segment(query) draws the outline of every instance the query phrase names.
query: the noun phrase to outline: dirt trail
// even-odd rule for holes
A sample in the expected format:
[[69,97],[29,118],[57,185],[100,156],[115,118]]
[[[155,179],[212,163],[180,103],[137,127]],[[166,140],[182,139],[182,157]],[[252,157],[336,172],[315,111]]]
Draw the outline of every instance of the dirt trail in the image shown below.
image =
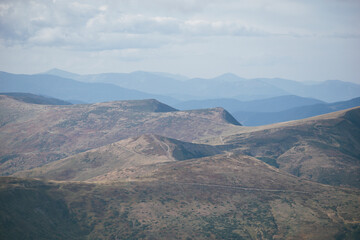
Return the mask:
[[273,189],[269,189],[255,188],[249,187],[235,186],[227,185],[204,183],[185,182],[179,182],[175,181],[177,182],[167,182],[164,184],[168,183],[169,184],[190,185],[199,186],[212,187],[223,188],[240,190],[251,191],[255,191],[274,192],[287,192],[294,193],[311,194],[311,192],[302,191],[292,190]]
[[[167,143],[161,141],[154,136],[152,136],[153,138],[160,146],[166,153],[166,154],[169,159],[173,159],[171,152],[170,147]],[[163,145],[167,146],[166,147],[166,149],[165,149]]]

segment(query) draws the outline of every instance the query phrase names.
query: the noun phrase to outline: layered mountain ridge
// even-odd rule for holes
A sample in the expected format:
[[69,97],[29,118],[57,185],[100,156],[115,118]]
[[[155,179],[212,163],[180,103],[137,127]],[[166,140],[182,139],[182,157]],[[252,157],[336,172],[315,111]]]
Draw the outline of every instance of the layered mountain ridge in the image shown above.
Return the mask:
[[[140,71],[129,73],[107,73],[87,75],[80,75],[57,69],[54,69],[45,73],[30,75],[0,72],[0,92],[7,92],[11,93],[20,92],[30,93],[62,99],[62,101],[76,104],[123,100],[156,99],[181,110],[204,109],[218,107],[222,107],[231,113],[237,121],[246,126],[255,126],[305,118],[358,106],[359,102],[355,99],[360,97],[360,85],[336,80],[314,83],[303,83],[285,79],[275,78],[267,78],[245,79],[230,73],[221,75],[217,77],[208,79],[196,78],[191,79],[177,75],[162,73]],[[32,97],[33,102],[42,102]]]
[[183,77],[179,78],[168,74],[162,74],[140,71],[128,73],[107,73],[84,75],[80,75],[62,71],[48,71],[46,74],[69,78],[84,82],[98,82],[115,84],[122,87],[150,93],[163,95],[172,96],[183,101],[193,100],[221,98],[234,98],[243,101],[248,101],[269,98],[286,95],[295,95],[308,98],[315,98],[327,102],[345,101],[354,98],[359,97],[360,85],[353,83],[336,80],[330,80],[309,84],[281,78],[262,78],[246,79],[230,73],[207,79],[203,78],[197,78],[187,79]]

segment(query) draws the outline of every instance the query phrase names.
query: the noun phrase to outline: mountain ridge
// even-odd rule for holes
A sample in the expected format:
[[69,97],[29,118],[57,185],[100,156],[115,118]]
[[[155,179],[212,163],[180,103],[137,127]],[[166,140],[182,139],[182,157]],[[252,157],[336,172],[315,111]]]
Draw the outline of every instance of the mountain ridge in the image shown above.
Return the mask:
[[185,81],[179,81],[177,78],[170,75],[164,75],[160,76],[155,73],[140,71],[142,72],[122,73],[107,73],[87,75],[76,76],[77,80],[87,81],[112,82],[120,86],[161,95],[174,96],[183,101],[198,99],[225,98],[235,98],[244,101],[257,100],[255,99],[267,98],[285,95],[294,95],[311,98],[315,98],[327,102],[335,102],[348,100],[352,98],[359,97],[360,85],[358,84],[336,80],[331,80],[309,84],[281,78],[263,78],[245,79],[231,73],[226,73],[213,78],[192,78]]
[[360,126],[359,122],[360,114],[360,107],[348,109],[305,119],[263,126],[238,129],[239,133],[235,132],[226,136],[222,136],[220,140],[217,138],[201,141],[202,143],[220,145],[229,145],[233,147],[233,151],[252,156],[257,158],[267,163],[294,175],[307,178],[321,183],[339,186],[344,186],[359,187],[360,174],[360,166],[359,162],[360,156]]
[[28,103],[36,104],[49,105],[71,105],[72,103],[58,99],[44,96],[32,94],[30,93],[20,93],[16,92],[8,93],[1,93],[0,91],[0,95],[6,95],[18,100]]
[[360,97],[349,100],[332,103],[322,103],[297,107],[288,109],[283,111],[275,112],[240,112],[242,111],[232,113],[237,120],[247,126],[256,126],[276,123],[302,119],[333,112],[360,106]]
[[195,109],[217,107],[222,107],[232,113],[240,111],[248,111],[250,110],[254,112],[275,112],[285,110],[296,107],[301,106],[311,105],[324,102],[316,99],[308,98],[301,97],[293,95],[286,95],[264,99],[249,101],[242,101],[232,98],[218,99],[196,100],[181,102],[173,105],[182,110],[186,110]]
[[[191,141],[200,136],[214,136],[239,124],[231,115],[221,108],[202,110],[178,111],[155,100],[142,100],[120,101],[91,104],[86,104],[63,106],[37,105],[20,102],[5,96],[0,96],[0,110],[3,114],[0,117],[1,164],[0,169],[1,174],[9,174],[21,167],[31,168],[81,152],[108,144],[130,137],[145,134],[156,134],[187,141]],[[25,164],[19,164],[26,159]]]
[[[227,111],[221,108],[185,111],[178,111],[170,107],[157,107],[162,104],[155,100],[137,100],[63,106],[40,105],[21,102],[0,94],[0,148],[2,173],[12,171],[27,178],[0,177],[0,238],[8,239],[45,238],[104,239],[318,239],[356,239],[360,234],[359,182],[360,134],[360,107],[354,108],[306,119],[257,127],[246,127],[232,124]],[[24,172],[18,171],[35,166],[43,166]],[[43,181],[27,177],[44,177]]]
[[146,93],[139,91],[120,87],[112,84],[104,83],[90,83],[80,82],[75,80],[52,75],[38,74],[34,75],[14,74],[4,72],[0,72],[0,92],[23,92],[35,94],[45,95],[65,100],[78,100],[84,102],[90,103],[110,101],[121,100],[152,99],[155,98],[165,102],[173,103],[178,101],[170,97]]
[[41,178],[50,180],[73,181],[87,181],[102,175],[106,175],[113,171],[124,169],[133,168],[146,165],[151,165],[161,163],[166,163],[174,161],[181,161],[213,155],[222,153],[221,148],[208,145],[189,143],[153,134],[145,134],[140,136],[126,139],[116,142],[78,154],[69,157],[34,169],[22,172],[18,172],[13,176],[31,178]]

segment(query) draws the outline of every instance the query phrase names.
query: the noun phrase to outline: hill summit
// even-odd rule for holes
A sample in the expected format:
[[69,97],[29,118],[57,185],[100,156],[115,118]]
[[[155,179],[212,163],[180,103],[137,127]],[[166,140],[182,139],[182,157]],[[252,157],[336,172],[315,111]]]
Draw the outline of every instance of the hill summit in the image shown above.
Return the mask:
[[116,101],[101,103],[93,104],[96,106],[106,106],[118,108],[122,110],[122,111],[143,112],[171,112],[178,111],[178,110],[158,101],[155,99],[145,99],[143,100],[132,100],[120,101]]

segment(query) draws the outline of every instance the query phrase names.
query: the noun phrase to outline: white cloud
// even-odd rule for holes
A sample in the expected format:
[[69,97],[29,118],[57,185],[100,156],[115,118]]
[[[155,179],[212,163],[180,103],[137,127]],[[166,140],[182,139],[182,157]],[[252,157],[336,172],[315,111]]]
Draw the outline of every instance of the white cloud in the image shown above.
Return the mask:
[[[20,7],[17,2],[2,6],[1,18],[2,26],[0,36],[9,45],[54,46],[76,50],[102,50],[111,49],[160,47],[165,44],[178,43],[180,38],[187,38],[203,36],[214,36],[229,35],[238,36],[257,35],[264,32],[237,22],[227,21],[215,21],[193,18],[177,18],[164,15],[146,15],[139,13],[130,14],[117,9],[109,8],[105,5],[93,5],[76,2],[36,2],[27,2]],[[190,8],[199,3],[198,1],[189,1],[184,4],[189,4]],[[170,35],[177,35],[175,38]]]
[[[281,64],[296,78],[301,75],[297,69],[311,68],[316,73],[314,66],[320,61],[331,66],[331,72],[344,72],[344,76],[359,76],[353,62],[359,64],[359,49],[360,27],[360,1],[356,0],[341,1],[337,0],[272,0],[170,0],[93,0],[81,1],[64,0],[60,1],[34,0],[0,0],[0,45],[2,52],[0,59],[0,68],[17,63],[16,56],[23,62],[24,67],[27,60],[30,65],[37,61],[45,66],[63,61],[59,66],[71,67],[76,64],[68,65],[67,61],[74,63],[74,55],[79,63],[91,66],[91,70],[106,71],[110,69],[128,68],[133,70],[144,69],[162,71],[181,69],[180,72],[190,75],[206,75],[224,72],[234,72],[240,75],[258,73],[264,75],[284,71]],[[319,42],[326,46],[319,52]],[[39,54],[46,58],[53,59],[47,63]],[[336,53],[342,61],[334,60]],[[11,62],[6,54],[12,54]],[[350,45],[354,51],[348,50]],[[311,56],[316,53],[313,61]],[[56,54],[58,58],[49,55]]]
[[[225,3],[218,0],[207,1],[197,0],[176,0],[170,1],[164,0],[142,1],[138,0],[74,2],[70,1],[52,2],[37,0],[39,1],[6,1],[0,5],[0,17],[1,23],[0,37],[10,45],[22,44],[41,45],[50,45],[75,49],[80,44],[83,51],[88,44],[90,51],[97,42],[97,37],[101,39],[101,46],[106,47],[106,40],[114,48],[114,39],[104,39],[105,35],[112,37],[111,33],[118,33],[116,39],[123,34],[131,34],[142,35],[141,38],[153,41],[153,35],[164,35],[164,39],[158,44],[144,44],[139,41],[139,48],[146,46],[162,46],[167,40],[170,44],[174,39],[196,37],[225,36],[267,36],[271,35],[312,36],[316,35],[337,36],[358,36],[359,32],[350,27],[344,32],[335,31],[321,32],[317,31],[319,23],[307,23],[305,28],[302,23],[308,21],[307,13],[313,15],[320,11],[313,5],[296,1],[280,0],[269,2],[264,0],[250,1],[236,1],[230,0]],[[169,16],[169,12],[178,12],[177,17]],[[126,37],[119,46],[125,47]],[[129,42],[129,48],[134,48],[134,42]],[[176,34],[178,38],[173,38],[166,36]],[[256,16],[258,20],[253,20],[252,16]],[[330,19],[324,19],[324,23]]]

